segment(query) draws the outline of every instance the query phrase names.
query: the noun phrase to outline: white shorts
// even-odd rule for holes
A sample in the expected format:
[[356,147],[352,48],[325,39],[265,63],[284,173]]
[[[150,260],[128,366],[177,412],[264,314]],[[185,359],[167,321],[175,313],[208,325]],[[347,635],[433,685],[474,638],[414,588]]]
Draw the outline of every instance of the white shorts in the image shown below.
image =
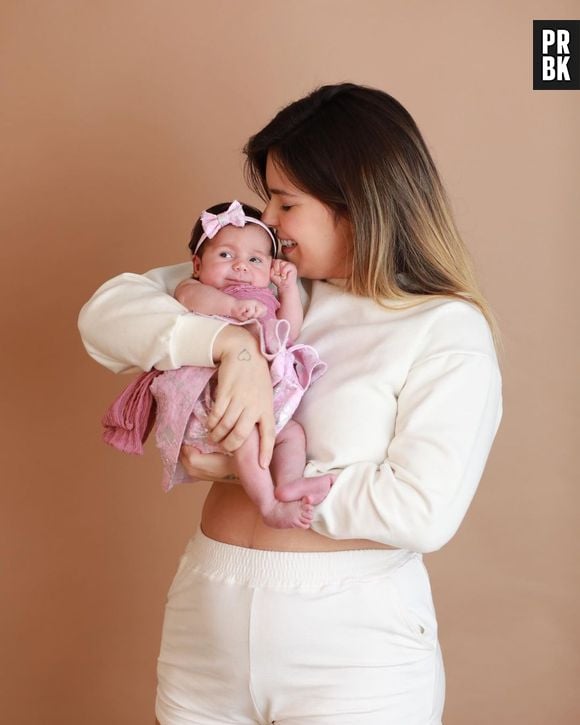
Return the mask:
[[161,725],[271,725],[441,725],[445,682],[428,576],[420,554],[398,550],[363,550],[323,553],[297,553],[254,550],[220,543],[198,533],[188,544],[168,593],[158,666],[156,714]]

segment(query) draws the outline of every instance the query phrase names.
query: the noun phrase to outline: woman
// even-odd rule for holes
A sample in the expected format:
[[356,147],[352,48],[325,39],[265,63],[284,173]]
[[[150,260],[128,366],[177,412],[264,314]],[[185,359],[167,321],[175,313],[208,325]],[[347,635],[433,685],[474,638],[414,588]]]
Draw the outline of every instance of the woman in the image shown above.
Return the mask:
[[[267,527],[236,481],[227,457],[213,458],[193,469],[184,450],[183,463],[191,474],[217,478],[204,504],[200,531],[188,545],[168,595],[158,672],[157,716],[161,725],[196,723],[286,723],[296,725],[434,725],[442,721],[444,678],[429,580],[420,554],[441,548],[456,532],[475,492],[501,417],[501,380],[494,346],[493,319],[476,285],[465,250],[453,222],[442,184],[422,137],[408,112],[387,93],[351,84],[323,87],[282,110],[246,147],[248,180],[267,202],[261,219],[276,230],[286,257],[296,264],[303,282],[305,315],[299,341],[314,346],[329,368],[306,395],[295,417],[305,430],[308,449],[307,476],[331,473],[337,477],[328,497],[316,508],[311,530],[275,530]],[[140,275],[122,275],[102,286],[81,313],[80,326],[89,353],[114,371],[218,364],[218,389],[210,427],[227,452],[237,449],[257,424],[261,435],[261,462],[267,466],[273,443],[272,403],[268,369],[248,331],[189,314],[170,296],[186,267],[180,265]]]

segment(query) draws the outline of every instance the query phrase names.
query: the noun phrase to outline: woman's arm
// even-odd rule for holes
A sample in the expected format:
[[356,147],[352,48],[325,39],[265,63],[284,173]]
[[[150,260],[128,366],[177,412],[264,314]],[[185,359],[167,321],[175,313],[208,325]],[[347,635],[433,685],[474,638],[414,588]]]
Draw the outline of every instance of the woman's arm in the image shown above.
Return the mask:
[[[338,476],[327,498],[315,509],[314,530],[332,538],[364,538],[401,548],[422,552],[430,552],[441,548],[456,532],[475,493],[502,415],[501,378],[496,359],[486,354],[452,352],[432,355],[413,365],[399,395],[395,434],[388,448],[387,458],[380,466],[373,462],[359,462],[337,471]],[[307,476],[316,473],[307,469]]]
[[114,372],[132,372],[156,368],[162,370],[175,369],[185,365],[215,366],[212,349],[215,338],[228,323],[218,320],[196,316],[188,312],[173,296],[174,288],[190,271],[190,263],[154,269],[143,275],[129,273],[121,274],[102,285],[80,311],[78,323],[82,339],[88,353],[98,362]]
[[221,321],[191,314],[172,296],[177,284],[187,276],[191,263],[152,270],[144,275],[122,274],[102,285],[82,309],[79,318],[79,328],[87,351],[96,361],[115,372],[129,372],[157,368],[161,370],[174,369],[186,365],[213,366],[220,363],[216,401],[209,421],[213,439],[220,442],[228,452],[237,449],[248,436],[254,425],[258,425],[261,436],[260,462],[268,466],[274,441],[274,428],[271,383],[267,363],[261,355],[253,335],[248,331]]

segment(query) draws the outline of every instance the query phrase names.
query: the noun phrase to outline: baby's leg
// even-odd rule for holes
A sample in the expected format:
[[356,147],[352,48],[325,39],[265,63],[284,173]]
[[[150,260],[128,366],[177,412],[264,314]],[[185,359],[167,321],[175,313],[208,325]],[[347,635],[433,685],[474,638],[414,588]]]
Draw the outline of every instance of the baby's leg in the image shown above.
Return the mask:
[[266,524],[276,528],[309,528],[312,518],[312,504],[305,500],[293,500],[289,502],[278,501],[274,495],[274,488],[272,478],[268,469],[262,469],[258,463],[259,445],[259,435],[256,426],[247,440],[234,454],[240,480],[248,496],[257,506]]
[[306,445],[304,431],[296,421],[290,420],[277,437],[272,459],[271,468],[276,485],[275,494],[276,498],[281,501],[295,501],[306,497],[311,504],[318,504],[326,497],[334,481],[334,476],[326,475],[309,478],[303,478],[303,474],[306,463]]
[[271,464],[272,473],[277,487],[290,483],[302,477],[306,463],[306,445],[304,432],[301,425],[291,419],[279,433],[276,439]]

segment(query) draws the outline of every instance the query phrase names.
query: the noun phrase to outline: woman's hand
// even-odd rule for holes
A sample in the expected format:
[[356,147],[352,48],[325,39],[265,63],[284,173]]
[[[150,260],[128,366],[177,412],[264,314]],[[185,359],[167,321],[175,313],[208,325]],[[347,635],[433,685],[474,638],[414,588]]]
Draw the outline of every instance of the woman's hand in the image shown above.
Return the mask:
[[228,453],[237,450],[246,440],[257,424],[260,436],[260,448],[259,461],[262,468],[267,468],[270,462],[275,438],[272,386],[267,362],[260,353],[257,342],[251,333],[241,327],[230,325],[222,329],[216,338],[213,349],[215,362],[219,362],[218,379],[215,402],[208,418],[208,425],[211,441],[220,444]]
[[215,453],[201,454],[197,448],[190,446],[182,445],[179,458],[182,465],[186,472],[193,478],[210,481],[236,482],[239,481],[233,457],[225,454]]

